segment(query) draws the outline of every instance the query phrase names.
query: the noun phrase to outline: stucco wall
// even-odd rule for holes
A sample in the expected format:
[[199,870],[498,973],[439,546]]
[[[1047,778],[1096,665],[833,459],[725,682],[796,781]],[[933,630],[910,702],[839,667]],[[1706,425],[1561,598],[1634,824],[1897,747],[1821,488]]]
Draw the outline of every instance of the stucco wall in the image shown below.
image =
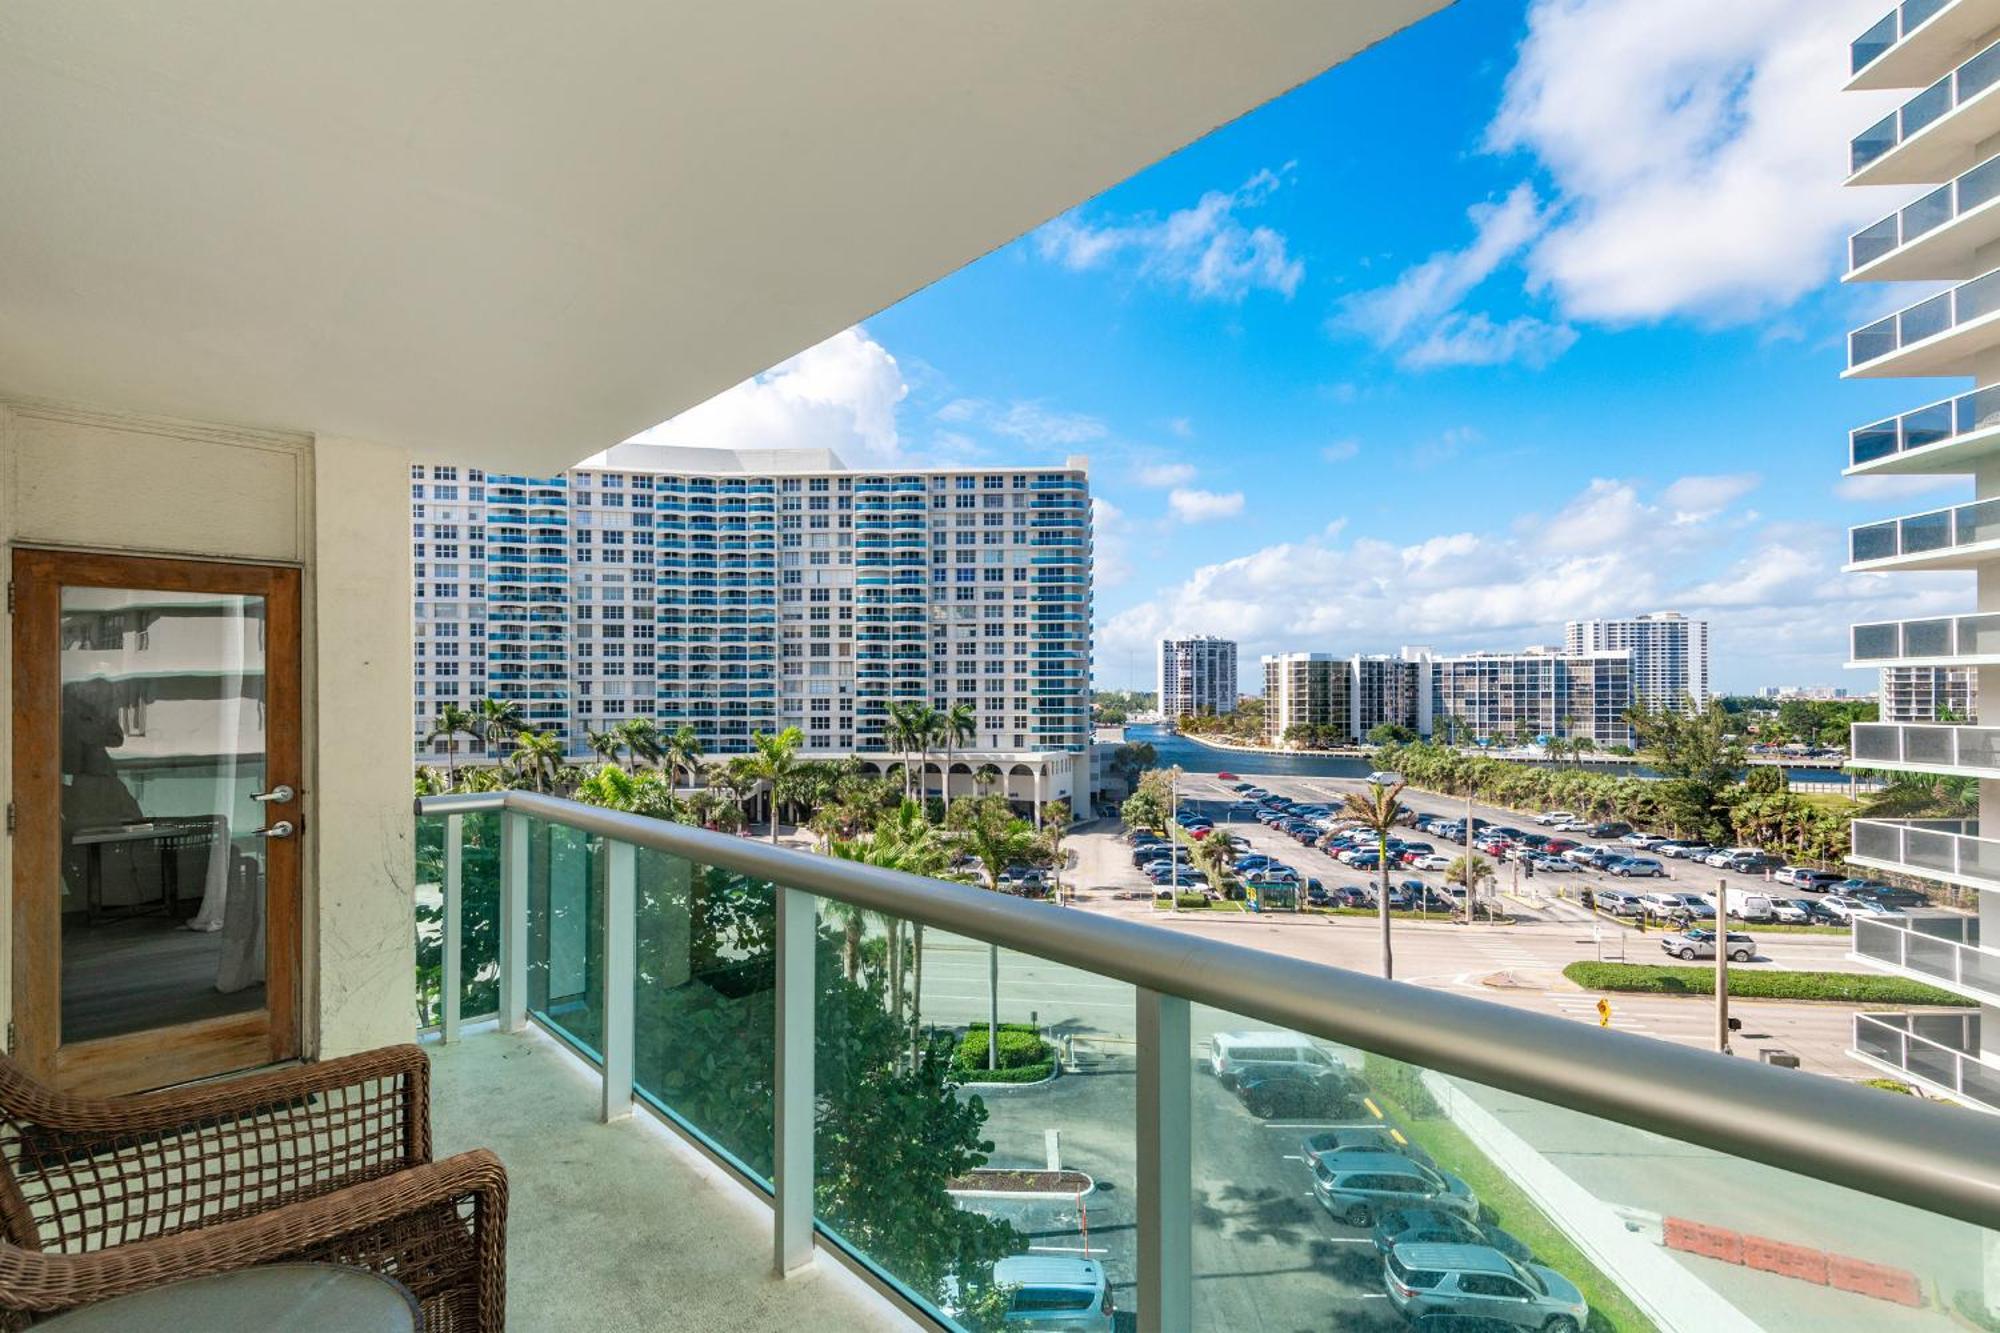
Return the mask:
[[320,438],[315,451],[314,611],[309,614],[309,657],[317,657],[316,720],[318,835],[313,844],[319,893],[306,955],[318,957],[319,1054],[331,1056],[410,1039],[414,1028],[413,793],[410,748],[411,671],[409,457],[401,451],[363,442]]

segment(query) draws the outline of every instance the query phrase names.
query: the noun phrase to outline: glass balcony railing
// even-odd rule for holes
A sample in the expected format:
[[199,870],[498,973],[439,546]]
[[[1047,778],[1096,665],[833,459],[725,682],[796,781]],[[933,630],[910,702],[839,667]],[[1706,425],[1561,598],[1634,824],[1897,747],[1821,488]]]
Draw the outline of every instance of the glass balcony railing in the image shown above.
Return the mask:
[[1850,432],[1850,461],[1856,467],[2000,427],[2000,387],[1977,390],[1900,415]]
[[1850,172],[1856,174],[2000,81],[2000,43],[1994,43],[1965,62],[1852,140],[1850,148]]
[[[640,1111],[664,1121],[769,1200],[779,1267],[806,1265],[819,1247],[846,1253],[912,1312],[944,1327],[993,1333],[1041,1320],[1024,1265],[1091,1258],[1103,1274],[1068,1327],[1205,1330],[1380,1327],[1436,1283],[1371,1243],[1381,1183],[1353,1177],[1392,1174],[1412,1201],[1458,1216],[1532,1265],[1512,1272],[1540,1328],[1791,1327],[1805,1291],[1820,1327],[1879,1327],[1884,1298],[1952,1301],[1984,1291],[1983,1228],[2000,1224],[2000,1147],[1985,1117],[1822,1078],[1170,931],[525,792],[426,798],[417,833],[419,1020],[454,1042],[483,1014],[510,1031],[534,1024],[563,1041],[594,1074],[606,1120]],[[1361,1163],[1300,1139],[1330,1130],[1384,1149]],[[1756,1271],[1753,1253],[1822,1275],[1809,1289]],[[1290,1078],[1261,1080],[1239,1063],[1248,1051],[1280,1051]]]
[[1855,954],[1877,964],[1920,975],[1960,993],[2000,1005],[2000,952],[1981,949],[1978,918],[1969,915],[1940,912],[1913,912],[1891,918],[1858,920],[1853,924],[1852,949]]
[[1953,0],[1904,0],[1850,45],[1851,74],[1859,74]]
[[1962,1014],[1915,1013],[1907,1014],[1854,1014],[1853,1019],[1853,1052],[1896,1073],[1923,1082],[1957,1100],[1992,1111],[2000,1111],[2000,1069],[1979,1059],[1979,1013]]
[[1850,661],[1863,665],[1887,665],[1911,662],[1929,662],[1945,665],[1988,657],[2000,662],[2000,614],[1991,614],[1862,624],[1851,627]]
[[1850,529],[1850,561],[1855,564],[1946,553],[1956,549],[2000,540],[2000,499],[1917,514]]
[[1900,352],[1926,340],[1953,331],[2000,312],[2000,270],[1991,271],[1849,334],[1848,369],[1852,370]]
[[1979,888],[2000,888],[2000,841],[1980,838],[1977,820],[1896,820],[1860,819],[1851,823],[1852,848],[1848,859],[1858,864]]
[[1851,272],[1923,237],[2000,196],[2000,157],[1989,159],[1878,222],[1851,235],[1849,245],[1849,267]]
[[1851,726],[1850,755],[1855,765],[1949,771],[1969,776],[2000,776],[2000,728],[1950,724],[1872,723]]

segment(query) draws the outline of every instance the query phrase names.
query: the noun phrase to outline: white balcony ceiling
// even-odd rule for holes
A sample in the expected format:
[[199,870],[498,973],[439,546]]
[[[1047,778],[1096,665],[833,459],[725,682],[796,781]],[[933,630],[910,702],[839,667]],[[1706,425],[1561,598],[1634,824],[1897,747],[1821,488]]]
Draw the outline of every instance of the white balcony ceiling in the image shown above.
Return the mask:
[[1024,0],[998,5],[843,0],[843,4],[486,4],[465,0],[150,5],[93,0],[9,0],[0,14],[0,391],[399,443],[431,457],[552,471],[684,409],[946,274],[1444,4],[1447,0],[1089,0]]

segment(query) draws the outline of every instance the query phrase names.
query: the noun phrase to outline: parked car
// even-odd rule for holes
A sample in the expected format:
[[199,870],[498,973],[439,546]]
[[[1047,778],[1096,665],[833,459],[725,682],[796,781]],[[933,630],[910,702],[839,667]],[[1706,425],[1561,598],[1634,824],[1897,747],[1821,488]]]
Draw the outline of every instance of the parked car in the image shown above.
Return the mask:
[[1371,889],[1360,886],[1347,885],[1331,890],[1335,906],[1351,908],[1364,908],[1374,905],[1376,899]]
[[1489,1245],[1521,1263],[1532,1261],[1531,1248],[1512,1235],[1496,1227],[1482,1225],[1453,1212],[1425,1208],[1385,1211],[1375,1222],[1372,1238],[1378,1253],[1385,1256],[1398,1244],[1421,1243],[1449,1243]]
[[1703,904],[1692,895],[1677,893],[1658,892],[1642,895],[1639,900],[1647,916],[1652,919],[1668,920],[1681,915],[1700,915]]
[[1587,866],[1595,868],[1597,858],[1600,854],[1598,849],[1586,847],[1573,847],[1560,854],[1562,859],[1578,866]]
[[1347,1076],[1346,1066],[1336,1056],[1309,1040],[1285,1031],[1236,1031],[1217,1033],[1211,1038],[1209,1063],[1212,1072],[1227,1086],[1232,1086],[1241,1075],[1275,1069],[1304,1069],[1316,1077]]
[[1850,888],[1845,886],[1850,882],[1844,881],[1839,885],[1834,886],[1828,891],[1852,897],[1866,898],[1888,907],[1913,907],[1926,905],[1928,900],[1923,894],[1913,889],[1897,887],[1874,881],[1865,881],[1858,886]]
[[1433,1167],[1434,1163],[1427,1152],[1407,1139],[1399,1130],[1384,1123],[1320,1131],[1306,1135],[1301,1143],[1302,1157],[1309,1165],[1324,1154],[1357,1151],[1394,1153]]
[[1472,1189],[1464,1181],[1397,1153],[1370,1151],[1330,1152],[1316,1157],[1313,1162],[1313,1195],[1336,1217],[1353,1226],[1371,1226],[1380,1213],[1397,1209],[1429,1207],[1477,1219],[1479,1203]]
[[1419,857],[1410,864],[1415,868],[1421,870],[1440,871],[1448,869],[1452,862],[1453,858],[1440,854],[1432,853]]
[[1558,810],[1542,812],[1534,817],[1534,822],[1546,826],[1558,826],[1573,821],[1577,818],[1574,812]]
[[1542,847],[1545,852],[1554,855],[1560,855],[1581,845],[1573,839],[1552,838]]
[[[1693,928],[1661,937],[1661,947],[1664,952],[1685,961],[1715,957],[1716,933],[1710,930]],[[1753,960],[1756,950],[1755,941],[1750,935],[1730,931],[1727,935],[1727,951],[1731,961],[1746,962]]]
[[1556,855],[1538,853],[1528,857],[1528,863],[1532,865],[1538,873],[1578,873],[1581,867]]
[[1558,832],[1589,833],[1596,825],[1595,821],[1577,818],[1573,818],[1560,822],[1554,826]]
[[1345,1120],[1365,1115],[1365,1090],[1343,1069],[1320,1075],[1304,1067],[1289,1066],[1239,1074],[1233,1089],[1251,1114],[1263,1120],[1283,1115]]
[[[1731,918],[1755,922],[1789,919],[1780,915],[1780,904],[1790,900],[1779,899],[1760,893],[1730,893],[1727,898],[1727,911]],[[1806,914],[1801,912],[1798,919],[1802,923],[1806,918]]]
[[1635,917],[1642,915],[1646,909],[1639,896],[1624,890],[1606,888],[1595,892],[1594,901],[1598,908],[1614,916]]
[[1633,831],[1631,825],[1620,821],[1603,821],[1592,826],[1588,831],[1590,836],[1600,839],[1611,839],[1620,837]]
[[1826,891],[1843,882],[1843,877],[1837,873],[1796,866],[1784,866],[1777,870],[1773,877],[1776,882],[1788,884],[1798,888],[1819,891]]
[[1835,922],[1846,924],[1858,917],[1866,918],[1893,917],[1903,915],[1898,910],[1872,898],[1829,894],[1819,901],[1822,908]]
[[1654,848],[1656,853],[1668,858],[1702,861],[1717,849],[1702,843],[1667,843]]
[[1543,1266],[1518,1263],[1491,1246],[1418,1244],[1395,1247],[1385,1259],[1385,1286],[1394,1307],[1412,1322],[1440,1314],[1496,1319],[1516,1327],[1541,1330],[1545,1333],[1578,1333],[1589,1321],[1589,1308],[1577,1286],[1554,1270]]
[[1005,1257],[993,1265],[992,1278],[995,1288],[1007,1293],[1007,1309],[1000,1321],[1003,1327],[1019,1326],[1041,1330],[1090,1330],[1096,1333],[1111,1333],[1117,1327],[1114,1297],[1102,1265],[1097,1260],[1044,1254],[1028,1254]]
[[1321,908],[1328,908],[1338,905],[1334,894],[1316,880],[1308,881],[1304,894],[1304,900],[1307,906]]

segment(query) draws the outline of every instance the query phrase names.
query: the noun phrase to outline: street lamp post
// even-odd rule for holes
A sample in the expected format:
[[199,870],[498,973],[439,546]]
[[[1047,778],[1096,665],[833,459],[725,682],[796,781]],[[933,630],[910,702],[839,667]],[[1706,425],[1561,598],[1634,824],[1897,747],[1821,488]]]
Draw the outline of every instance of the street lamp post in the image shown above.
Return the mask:
[[1719,1052],[1730,1055],[1728,1002],[1729,998],[1727,908],[1728,881],[1718,876],[1718,887],[1716,899],[1717,919],[1715,934],[1716,967],[1715,986],[1717,1004],[1716,1015],[1716,1045]]

